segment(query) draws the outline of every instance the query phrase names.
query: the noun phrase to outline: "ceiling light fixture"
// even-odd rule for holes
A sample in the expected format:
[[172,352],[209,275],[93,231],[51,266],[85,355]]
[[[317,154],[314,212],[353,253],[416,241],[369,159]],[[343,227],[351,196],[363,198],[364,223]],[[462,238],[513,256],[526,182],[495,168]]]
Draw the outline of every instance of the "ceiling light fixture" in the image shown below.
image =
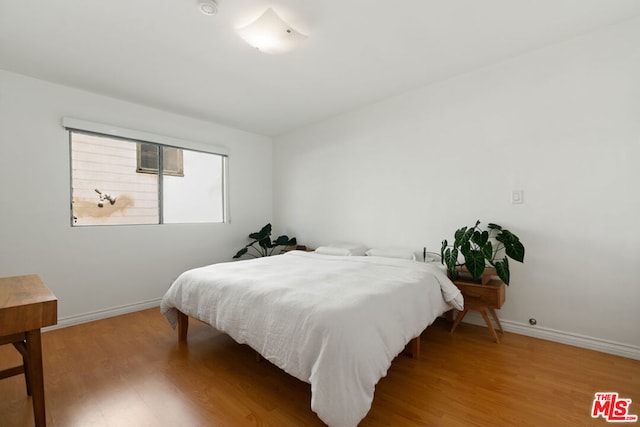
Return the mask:
[[268,8],[260,17],[250,24],[244,27],[237,29],[238,34],[250,45],[263,52],[274,54],[288,52],[298,46],[308,37],[295,30],[288,24],[272,9]]
[[213,15],[217,13],[218,11],[218,6],[215,0],[199,0],[198,5],[199,5],[199,9],[203,14],[208,15]]

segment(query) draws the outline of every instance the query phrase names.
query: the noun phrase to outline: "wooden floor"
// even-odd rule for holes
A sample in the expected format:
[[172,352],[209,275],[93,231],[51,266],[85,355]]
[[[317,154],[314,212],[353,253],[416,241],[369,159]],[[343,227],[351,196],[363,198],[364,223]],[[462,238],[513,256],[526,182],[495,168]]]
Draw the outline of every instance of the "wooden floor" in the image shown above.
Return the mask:
[[[310,408],[310,386],[293,378],[268,362],[255,363],[253,351],[208,326],[191,320],[188,345],[179,345],[176,335],[156,308],[50,332],[43,334],[44,368],[48,425],[70,427],[107,426],[323,426]],[[422,338],[422,354],[419,361],[400,355],[377,387],[372,408],[360,426],[568,426],[607,425],[603,419],[591,419],[590,411],[595,391],[616,391],[623,397],[632,399],[631,414],[640,414],[640,361],[633,360],[507,333],[500,344],[494,344],[485,328],[462,323],[452,336],[444,323],[439,321],[427,329]],[[0,380],[0,426],[33,426],[31,400],[27,397],[23,376]],[[0,369],[19,362],[19,356],[12,346],[1,346],[0,351]]]

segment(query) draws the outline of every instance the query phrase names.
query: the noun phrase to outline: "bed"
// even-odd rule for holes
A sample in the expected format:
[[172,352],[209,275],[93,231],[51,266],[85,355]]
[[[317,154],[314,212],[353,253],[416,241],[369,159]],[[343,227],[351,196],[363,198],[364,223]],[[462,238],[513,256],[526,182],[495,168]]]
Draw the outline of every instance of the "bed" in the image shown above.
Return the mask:
[[311,409],[330,427],[355,427],[370,409],[376,384],[387,372],[393,359],[436,318],[452,308],[461,309],[463,305],[461,293],[436,264],[373,256],[338,256],[298,251],[291,251],[283,255],[211,265],[187,271],[177,278],[161,300],[161,311],[174,328],[179,326],[180,339],[186,339],[188,317],[196,318],[227,334],[239,343],[249,345],[263,357],[296,378],[311,384]]

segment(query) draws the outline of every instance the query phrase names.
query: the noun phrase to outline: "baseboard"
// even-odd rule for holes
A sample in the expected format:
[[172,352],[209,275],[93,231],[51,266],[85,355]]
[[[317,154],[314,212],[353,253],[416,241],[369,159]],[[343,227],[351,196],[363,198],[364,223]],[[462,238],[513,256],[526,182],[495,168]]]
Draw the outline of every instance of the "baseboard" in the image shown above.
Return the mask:
[[57,325],[45,328],[43,328],[43,331],[53,330],[93,321],[130,313],[160,306],[161,298],[151,300],[102,310],[100,310],[83,314],[64,317],[58,319]]
[[[633,359],[640,360],[640,347],[612,341],[552,329],[538,326],[533,326],[518,322],[500,319],[504,331],[547,340],[615,355]],[[474,313],[469,312],[465,317],[463,322],[487,327],[482,317]]]

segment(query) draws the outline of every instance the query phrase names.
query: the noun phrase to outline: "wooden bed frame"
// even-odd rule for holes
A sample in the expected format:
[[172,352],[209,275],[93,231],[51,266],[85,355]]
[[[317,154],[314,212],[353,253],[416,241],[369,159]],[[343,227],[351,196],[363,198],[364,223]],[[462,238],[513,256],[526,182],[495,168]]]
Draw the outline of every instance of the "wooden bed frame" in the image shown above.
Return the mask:
[[[189,316],[177,310],[178,316],[178,338],[179,342],[186,342],[187,338],[189,321]],[[405,353],[407,353],[414,359],[419,359],[420,353],[420,336],[419,336],[412,339],[405,350]],[[261,356],[256,351],[256,360],[260,360]]]

